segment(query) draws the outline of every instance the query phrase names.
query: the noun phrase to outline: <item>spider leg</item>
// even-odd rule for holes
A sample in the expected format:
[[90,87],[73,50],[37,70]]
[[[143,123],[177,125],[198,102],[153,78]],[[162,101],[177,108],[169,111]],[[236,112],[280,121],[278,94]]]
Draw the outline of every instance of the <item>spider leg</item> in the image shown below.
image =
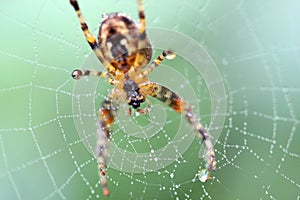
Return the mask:
[[73,7],[77,14],[77,16],[81,25],[81,28],[85,36],[87,41],[97,57],[100,61],[108,70],[109,71],[113,71],[114,69],[114,67],[110,65],[110,63],[104,59],[104,57],[98,46],[97,42],[93,34],[89,31],[88,26],[82,14],[79,6],[77,0],[70,0],[70,3]]
[[73,71],[71,75],[72,75],[73,79],[78,80],[82,78],[84,76],[95,76],[99,77],[104,78],[112,85],[114,85],[116,81],[115,81],[110,73],[100,71],[92,70],[81,70],[77,69]]
[[165,50],[153,61],[152,61],[148,68],[142,73],[147,76],[162,62],[165,58],[169,60],[175,58],[176,54],[171,50]]
[[103,101],[99,109],[99,116],[100,118],[99,122],[100,128],[96,131],[98,132],[97,149],[96,148],[97,153],[98,167],[101,180],[102,187],[103,189],[103,194],[108,197],[110,193],[107,185],[106,172],[106,168],[105,166],[107,162],[108,152],[108,147],[109,139],[111,135],[111,127],[112,127],[119,103],[119,98],[115,95],[119,94],[113,90],[112,91],[109,95],[108,98]]
[[146,35],[146,24],[145,15],[144,11],[143,0],[137,0],[138,8],[138,13],[140,22],[138,32],[139,32],[138,39],[138,51],[135,59],[134,66],[142,66],[142,64],[145,59],[145,54],[144,49],[149,47],[149,44]]
[[140,22],[139,33],[141,34],[145,34],[146,28],[146,24],[145,15],[144,11],[143,0],[137,0],[138,6],[138,11]]
[[183,114],[187,120],[192,126],[193,128],[196,132],[198,137],[202,139],[207,149],[206,156],[205,161],[206,159],[206,169],[209,171],[213,170],[214,172],[216,169],[216,162],[214,149],[212,144],[210,135],[207,132],[207,131],[200,122],[196,115],[192,112],[191,106],[186,103],[181,97],[166,87],[154,82],[149,82],[139,85],[140,91],[140,93],[145,96],[149,95],[158,99],[174,109],[176,111],[179,113]]
[[152,106],[151,102],[149,101],[151,100],[146,99],[147,103],[147,106],[145,108],[141,109],[137,109],[137,112],[141,114],[146,114],[151,110]]

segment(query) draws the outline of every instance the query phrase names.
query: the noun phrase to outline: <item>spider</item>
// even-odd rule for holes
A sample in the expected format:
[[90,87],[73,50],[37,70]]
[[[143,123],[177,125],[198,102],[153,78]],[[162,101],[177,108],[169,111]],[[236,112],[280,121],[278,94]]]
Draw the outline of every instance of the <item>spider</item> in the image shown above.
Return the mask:
[[168,88],[158,83],[153,82],[148,79],[148,75],[165,59],[171,59],[175,57],[175,53],[171,50],[165,50],[155,59],[150,63],[152,52],[151,44],[146,34],[146,23],[143,2],[142,0],[137,0],[139,20],[139,24],[135,23],[132,19],[121,13],[111,13],[104,16],[99,28],[98,43],[91,33],[79,7],[77,0],[70,0],[70,2],[76,12],[81,25],[81,28],[88,43],[100,62],[103,64],[107,71],[103,72],[92,70],[81,70],[77,69],[72,72],[72,77],[77,80],[85,76],[96,76],[104,78],[114,87],[102,103],[99,109],[99,124],[96,154],[97,152],[98,168],[104,196],[109,196],[110,193],[107,185],[106,172],[106,166],[108,154],[108,140],[112,134],[111,130],[120,102],[125,101],[131,107],[141,113],[147,113],[149,109],[141,109],[140,106],[144,103],[148,96],[156,98],[172,108],[177,112],[184,115],[187,120],[206,146],[206,170],[208,174],[206,181],[209,179],[209,172],[216,169],[216,161],[213,146],[209,135],[196,116],[192,111],[191,106],[178,95]]

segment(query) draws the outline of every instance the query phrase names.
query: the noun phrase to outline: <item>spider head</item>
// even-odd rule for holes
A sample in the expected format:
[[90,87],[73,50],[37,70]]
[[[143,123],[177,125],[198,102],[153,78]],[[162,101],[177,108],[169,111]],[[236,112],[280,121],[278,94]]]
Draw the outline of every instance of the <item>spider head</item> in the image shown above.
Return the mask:
[[135,109],[139,108],[141,103],[143,103],[145,101],[145,97],[139,93],[139,88],[137,84],[132,80],[127,77],[125,83],[124,81],[124,85],[123,89],[126,91],[127,95],[127,103],[133,107]]
[[143,103],[145,101],[144,97],[140,95],[141,96],[134,96],[130,97],[128,102],[129,102],[128,104],[130,105],[135,109],[139,108],[141,103]]

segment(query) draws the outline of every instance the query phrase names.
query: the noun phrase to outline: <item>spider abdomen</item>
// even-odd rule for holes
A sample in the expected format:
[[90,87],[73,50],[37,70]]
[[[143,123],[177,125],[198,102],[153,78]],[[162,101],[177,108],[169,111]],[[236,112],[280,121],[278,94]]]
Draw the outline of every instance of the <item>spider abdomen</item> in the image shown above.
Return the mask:
[[[114,67],[119,70],[125,73],[133,66],[138,67],[142,67],[147,65],[151,58],[152,52],[151,44],[145,34],[146,40],[145,48],[139,49],[138,44],[139,38],[140,36],[137,25],[135,22],[125,15],[121,13],[109,13],[103,20],[101,24],[99,29],[98,42],[100,49],[103,54],[105,59]],[[137,60],[142,62],[136,62],[138,52],[142,57]]]

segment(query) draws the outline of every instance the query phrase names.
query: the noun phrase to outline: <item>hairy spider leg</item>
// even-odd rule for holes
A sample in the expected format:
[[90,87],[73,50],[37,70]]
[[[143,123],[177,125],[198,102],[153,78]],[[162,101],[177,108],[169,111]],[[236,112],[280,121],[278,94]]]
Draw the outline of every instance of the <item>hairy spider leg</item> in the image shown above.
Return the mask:
[[152,104],[150,100],[148,99],[146,99],[147,103],[147,106],[145,108],[141,109],[137,109],[137,112],[141,114],[146,114],[151,110],[152,106]]
[[147,69],[143,71],[142,75],[148,76],[159,64],[160,66],[160,64],[165,58],[169,60],[170,60],[176,57],[176,53],[175,55],[174,51],[170,50],[164,50],[155,60],[151,62],[151,63]]
[[139,86],[141,94],[145,95],[149,95],[156,98],[169,106],[179,113],[183,114],[187,120],[192,126],[196,132],[198,137],[202,139],[207,149],[206,156],[205,161],[206,159],[206,168],[208,172],[212,170],[215,171],[216,169],[216,162],[214,150],[211,140],[210,136],[207,131],[200,122],[196,115],[192,111],[191,106],[187,103],[178,95],[174,92],[168,88],[164,86],[157,83],[152,82],[148,82],[140,85]]
[[135,59],[134,66],[141,66],[143,62],[144,58],[143,49],[147,48],[147,44],[146,29],[146,22],[145,15],[144,11],[143,0],[137,0],[138,6],[138,13],[140,22],[138,32],[139,32],[138,39],[138,51]]
[[103,65],[107,68],[108,72],[114,72],[115,70],[115,68],[106,60],[105,60],[103,55],[99,48],[96,40],[93,34],[89,31],[88,26],[82,14],[79,6],[77,0],[70,0],[70,2],[76,12],[81,25],[81,28],[84,34],[87,41],[97,57]]
[[106,172],[106,168],[105,166],[107,162],[108,152],[108,141],[111,135],[111,127],[113,126],[114,118],[118,109],[119,102],[120,98],[118,98],[119,96],[115,90],[112,90],[112,91],[108,96],[102,103],[99,109],[99,118],[100,116],[99,123],[100,127],[98,130],[97,151],[97,156],[99,173],[101,178],[101,182],[103,190],[103,194],[108,197],[110,193],[107,185]]
[[144,11],[143,0],[137,0],[138,6],[138,13],[140,21],[139,33],[142,34],[144,34],[146,30],[146,26],[145,15]]
[[76,69],[71,73],[73,74],[71,74],[74,79],[77,80],[81,79],[84,76],[94,76],[104,78],[112,85],[114,85],[116,82],[113,78],[110,73],[100,71],[92,70],[94,69],[82,70]]

